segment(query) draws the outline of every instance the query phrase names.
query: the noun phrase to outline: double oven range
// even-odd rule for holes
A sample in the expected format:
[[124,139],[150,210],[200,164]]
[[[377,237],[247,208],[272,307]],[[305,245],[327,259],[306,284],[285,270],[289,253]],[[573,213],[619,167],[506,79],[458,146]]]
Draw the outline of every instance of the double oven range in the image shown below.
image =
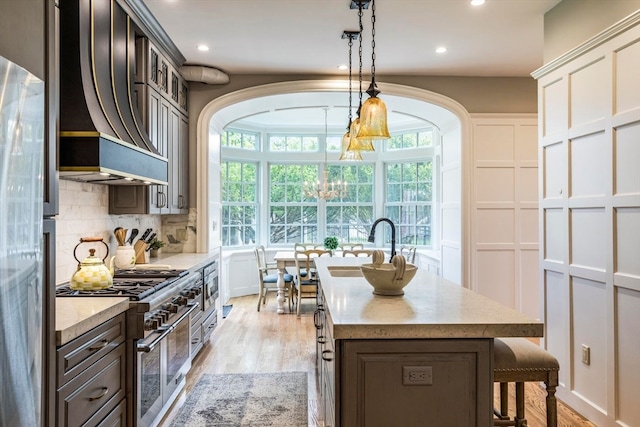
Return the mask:
[[[83,291],[71,290],[67,284],[56,288],[57,296],[121,296],[129,298],[131,307],[128,312],[128,332],[137,350],[135,358],[133,390],[137,391],[133,404],[134,417],[138,426],[152,426],[158,423],[186,384],[186,375],[190,368],[192,357],[200,349],[195,347],[194,336],[200,339],[200,348],[216,325],[215,297],[217,299],[217,268],[215,280],[216,292],[212,296],[203,279],[204,269],[193,272],[186,270],[116,270],[113,286],[107,289],[95,291]],[[205,335],[202,323],[196,323],[197,318],[208,321],[209,333]],[[211,309],[202,310],[210,305]]]

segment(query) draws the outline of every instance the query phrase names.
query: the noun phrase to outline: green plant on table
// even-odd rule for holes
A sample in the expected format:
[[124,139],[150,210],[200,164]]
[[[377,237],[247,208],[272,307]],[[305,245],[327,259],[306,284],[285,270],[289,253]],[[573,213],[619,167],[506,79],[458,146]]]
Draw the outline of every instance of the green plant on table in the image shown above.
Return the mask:
[[331,237],[326,237],[324,240],[324,246],[326,249],[333,250],[337,249],[339,245],[338,238],[334,236],[329,236]]

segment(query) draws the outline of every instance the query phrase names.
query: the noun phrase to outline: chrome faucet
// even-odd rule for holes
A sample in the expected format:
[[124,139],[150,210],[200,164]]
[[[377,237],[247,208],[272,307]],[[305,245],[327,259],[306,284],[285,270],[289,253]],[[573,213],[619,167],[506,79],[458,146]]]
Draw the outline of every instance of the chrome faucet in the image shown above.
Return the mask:
[[375,240],[375,230],[377,225],[381,222],[386,222],[390,225],[391,229],[391,252],[390,263],[396,253],[395,248],[396,239],[395,234],[396,231],[394,223],[390,219],[386,218],[378,218],[373,224],[368,238],[368,242],[373,243]]

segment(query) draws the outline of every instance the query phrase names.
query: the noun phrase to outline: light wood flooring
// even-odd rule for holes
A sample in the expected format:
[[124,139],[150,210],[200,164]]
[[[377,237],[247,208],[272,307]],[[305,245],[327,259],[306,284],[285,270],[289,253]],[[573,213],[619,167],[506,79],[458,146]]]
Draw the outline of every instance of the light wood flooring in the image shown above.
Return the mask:
[[[313,322],[314,299],[307,299],[302,302],[302,313],[300,317],[293,314],[277,315],[275,297],[271,293],[265,305],[257,312],[257,295],[230,299],[228,303],[234,305],[229,316],[221,321],[212,336],[210,341],[196,357],[191,370],[187,377],[187,385],[185,390],[166,416],[160,426],[168,426],[198,379],[204,373],[222,374],[231,373],[257,373],[295,371],[304,371],[308,373],[309,426],[319,426],[315,371],[315,330]],[[536,383],[526,383],[526,413],[529,427],[542,427],[546,426],[545,403],[545,390]],[[564,427],[596,427],[561,402],[558,403],[558,425]],[[510,409],[515,408],[515,398],[513,384],[510,390]]]

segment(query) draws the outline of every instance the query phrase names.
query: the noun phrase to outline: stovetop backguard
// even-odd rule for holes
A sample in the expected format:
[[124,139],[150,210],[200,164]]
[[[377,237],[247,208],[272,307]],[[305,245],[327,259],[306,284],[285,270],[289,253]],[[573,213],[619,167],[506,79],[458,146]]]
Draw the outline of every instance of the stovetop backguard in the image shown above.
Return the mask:
[[189,270],[181,269],[121,269],[115,271],[114,275],[114,279],[117,278],[162,278],[181,277],[187,274]]

